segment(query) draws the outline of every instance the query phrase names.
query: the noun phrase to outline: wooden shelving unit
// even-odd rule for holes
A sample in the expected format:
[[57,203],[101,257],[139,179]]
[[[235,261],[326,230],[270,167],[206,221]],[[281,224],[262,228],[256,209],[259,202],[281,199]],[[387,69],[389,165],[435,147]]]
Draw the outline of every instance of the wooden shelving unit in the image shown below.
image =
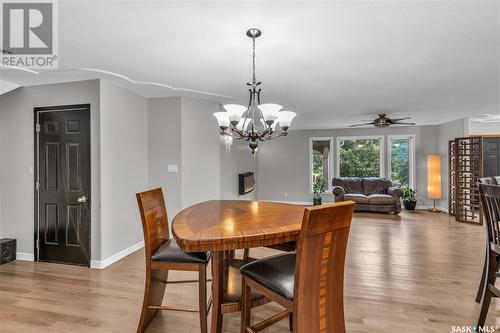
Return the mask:
[[480,199],[477,184],[478,180],[482,177],[482,137],[467,137],[454,139],[454,143],[449,142],[449,167],[450,173],[449,194],[449,202],[450,214],[454,215],[456,221],[465,223],[482,224],[482,215],[480,209]]
[[448,163],[449,167],[448,172],[448,195],[449,199],[448,206],[448,210],[449,214],[454,216],[456,212],[456,200],[455,196],[456,190],[456,186],[455,179],[456,175],[455,168],[456,163],[455,158],[456,160],[455,151],[455,140],[450,140],[448,144],[448,152],[449,150],[448,159]]

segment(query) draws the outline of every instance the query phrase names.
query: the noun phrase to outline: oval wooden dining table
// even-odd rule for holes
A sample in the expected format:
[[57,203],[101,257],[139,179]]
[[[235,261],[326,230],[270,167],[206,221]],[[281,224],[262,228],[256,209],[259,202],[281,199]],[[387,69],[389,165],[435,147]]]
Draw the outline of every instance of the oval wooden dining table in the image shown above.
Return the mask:
[[[241,280],[238,267],[228,267],[228,262],[225,258],[224,253],[233,250],[273,245],[297,240],[300,230],[305,206],[281,203],[258,201],[214,200],[196,204],[181,211],[174,219],[172,223],[172,231],[181,249],[186,252],[196,252],[209,251],[213,252],[212,263],[212,299],[213,303],[211,325],[211,333],[218,333],[222,332],[222,324],[224,307],[231,307],[235,311],[240,309],[240,298]],[[260,295],[253,295],[252,299],[258,303]],[[232,259],[231,263],[242,263]]]

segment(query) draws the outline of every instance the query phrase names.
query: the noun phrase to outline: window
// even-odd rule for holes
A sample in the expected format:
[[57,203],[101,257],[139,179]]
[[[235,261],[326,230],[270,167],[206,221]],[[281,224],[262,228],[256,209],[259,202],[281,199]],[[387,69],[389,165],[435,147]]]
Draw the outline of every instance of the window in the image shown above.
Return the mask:
[[407,186],[414,187],[414,143],[415,139],[413,135],[395,135],[388,137],[389,151],[390,160],[389,163],[389,175],[393,182],[402,186]]
[[318,176],[322,176],[324,181],[324,190],[330,190],[332,161],[332,152],[333,138],[329,137],[325,138],[310,138],[309,146],[310,162],[310,190],[312,193],[312,186],[314,182]]
[[337,137],[337,175],[341,177],[384,177],[384,138],[381,136],[361,136],[359,137]]

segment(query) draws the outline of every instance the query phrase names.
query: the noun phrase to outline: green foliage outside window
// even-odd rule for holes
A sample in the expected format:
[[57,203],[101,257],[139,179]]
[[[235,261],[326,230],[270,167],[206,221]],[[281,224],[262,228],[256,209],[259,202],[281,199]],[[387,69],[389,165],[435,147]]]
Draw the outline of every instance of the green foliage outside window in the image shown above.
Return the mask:
[[316,175],[322,175],[323,173],[323,157],[321,153],[316,150],[313,150],[313,174]]
[[409,139],[391,139],[391,178],[393,182],[402,186],[409,186]]
[[380,177],[380,139],[347,139],[349,140],[344,140],[340,147],[340,177]]

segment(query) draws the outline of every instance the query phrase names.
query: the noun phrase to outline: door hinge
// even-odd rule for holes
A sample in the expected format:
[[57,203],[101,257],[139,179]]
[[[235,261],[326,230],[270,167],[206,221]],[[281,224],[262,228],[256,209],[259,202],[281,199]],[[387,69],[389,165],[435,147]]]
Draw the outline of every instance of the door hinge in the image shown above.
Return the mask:
[[36,131],[38,134],[41,130],[40,124],[38,122],[36,125]]
[[35,182],[35,187],[38,192],[40,189],[40,182],[38,181]]
[[37,238],[36,243],[36,248],[38,249],[40,246],[40,242]]

